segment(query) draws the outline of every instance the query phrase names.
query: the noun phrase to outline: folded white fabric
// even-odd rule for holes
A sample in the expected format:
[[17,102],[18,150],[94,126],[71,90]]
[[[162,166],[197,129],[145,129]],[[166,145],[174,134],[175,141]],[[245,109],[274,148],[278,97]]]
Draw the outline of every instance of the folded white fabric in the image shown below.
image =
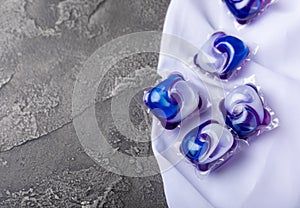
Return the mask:
[[[161,131],[160,123],[155,119],[153,123],[152,142],[154,152],[162,172],[166,197],[169,207],[218,207],[222,208],[249,207],[300,207],[300,133],[299,129],[300,121],[300,68],[300,43],[299,39],[300,29],[300,2],[295,0],[278,1],[272,5],[261,15],[252,22],[244,27],[236,27],[235,19],[229,14],[226,6],[219,0],[172,0],[169,7],[165,22],[164,33],[176,36],[190,43],[199,49],[207,39],[209,35],[217,31],[223,31],[230,35],[234,35],[241,38],[247,43],[257,46],[258,50],[245,69],[240,72],[235,83],[241,83],[244,78],[254,74],[257,85],[261,86],[262,91],[268,104],[273,108],[280,120],[280,127],[272,131],[265,133],[254,139],[250,146],[234,157],[230,163],[226,164],[220,169],[212,173],[206,178],[198,178],[195,167],[179,156],[172,149],[178,148],[178,142],[180,138],[174,136],[174,131]],[[178,71],[189,77],[190,69],[184,62],[189,60],[178,60],[174,57],[161,54],[159,60],[158,73],[165,78],[170,72]],[[162,51],[174,48],[178,42],[163,39],[162,46]],[[189,57],[193,55],[190,50],[185,50],[185,46],[177,45],[181,49],[182,57]]]

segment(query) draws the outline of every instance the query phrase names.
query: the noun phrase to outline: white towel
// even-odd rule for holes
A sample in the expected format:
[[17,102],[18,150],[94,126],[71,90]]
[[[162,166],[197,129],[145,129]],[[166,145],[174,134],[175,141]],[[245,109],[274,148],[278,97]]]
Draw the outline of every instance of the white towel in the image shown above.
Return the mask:
[[[175,154],[180,138],[174,138],[174,131],[165,131],[157,137],[157,133],[161,130],[158,121],[154,119],[153,125],[152,142],[154,152],[161,169],[168,206],[172,208],[217,207],[224,208],[247,207],[270,207],[274,208],[291,207],[300,207],[300,84],[300,43],[299,39],[300,31],[300,1],[294,0],[278,1],[270,6],[263,14],[255,18],[253,22],[243,27],[236,27],[236,22],[224,4],[221,0],[172,0],[169,7],[165,22],[164,33],[173,35],[182,39],[199,48],[207,39],[209,35],[216,31],[222,31],[240,38],[254,49],[257,45],[258,50],[252,59],[238,75],[240,77],[233,83],[242,83],[243,79],[254,74],[257,83],[261,88],[267,102],[276,113],[280,120],[280,126],[276,129],[262,134],[254,139],[250,146],[234,157],[231,162],[202,180],[197,176],[195,168],[185,160],[176,160],[181,157]],[[158,73],[165,77],[169,72],[178,71],[191,76],[191,70],[182,62],[190,59],[181,60],[161,54],[159,60]],[[192,52],[177,44],[176,39],[168,38],[162,41],[162,51],[171,50],[176,45],[180,48],[180,52],[183,58],[191,56]]]

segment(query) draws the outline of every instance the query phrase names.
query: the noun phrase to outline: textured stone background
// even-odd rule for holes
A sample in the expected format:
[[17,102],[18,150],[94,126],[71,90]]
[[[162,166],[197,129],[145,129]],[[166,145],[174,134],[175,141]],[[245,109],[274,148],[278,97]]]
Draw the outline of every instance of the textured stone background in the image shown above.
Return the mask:
[[[133,178],[121,176],[108,172],[102,168],[86,155],[80,144],[73,127],[71,114],[72,94],[75,80],[80,68],[90,55],[102,45],[119,36],[134,32],[153,30],[162,30],[163,21],[169,1],[165,0],[158,1],[154,0],[1,0],[0,9],[0,207],[162,207],[166,207],[161,178],[159,175],[145,178]],[[154,80],[160,79],[154,74],[157,63],[157,54],[148,53],[138,54],[120,62],[115,66],[113,72],[106,75],[106,86],[99,86],[98,101],[96,107],[96,113],[98,122],[110,141],[122,151],[130,155],[141,156],[152,154],[149,141],[143,145],[126,139],[115,129],[110,127],[111,122],[106,109],[114,95],[109,92],[119,87],[118,82],[131,84],[132,80],[141,81],[138,77],[145,73],[149,73],[148,77]],[[139,130],[147,132],[144,136],[149,137],[150,122],[148,117],[138,102],[132,102],[130,113],[131,119]],[[137,73],[133,77],[127,76],[134,69]]]

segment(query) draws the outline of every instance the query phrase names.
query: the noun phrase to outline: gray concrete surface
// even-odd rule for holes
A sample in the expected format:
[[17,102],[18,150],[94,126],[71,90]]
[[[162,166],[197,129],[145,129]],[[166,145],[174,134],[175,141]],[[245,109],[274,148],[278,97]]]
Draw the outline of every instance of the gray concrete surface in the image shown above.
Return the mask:
[[[162,207],[167,207],[160,175],[140,178],[133,178],[122,176],[109,172],[94,162],[84,151],[78,139],[72,123],[71,108],[73,87],[82,64],[88,59],[90,55],[102,45],[117,37],[134,32],[153,30],[162,30],[164,18],[169,1],[140,0],[1,0],[0,9],[0,207]],[[153,53],[135,55],[119,62],[106,77],[105,81],[99,87],[96,108],[97,119],[100,127],[111,144],[126,154],[137,156],[146,156],[152,154],[150,142],[142,143],[125,138],[112,124],[109,106],[113,96],[110,92],[118,86],[118,80],[122,80],[122,84],[133,81],[128,74],[138,70],[137,76],[142,73],[150,73],[153,82],[159,78],[155,73],[158,55]],[[137,129],[145,132],[145,137],[149,137],[151,119],[146,115],[140,103],[133,100],[130,110],[131,119]],[[137,99],[141,98],[141,93],[136,95]]]

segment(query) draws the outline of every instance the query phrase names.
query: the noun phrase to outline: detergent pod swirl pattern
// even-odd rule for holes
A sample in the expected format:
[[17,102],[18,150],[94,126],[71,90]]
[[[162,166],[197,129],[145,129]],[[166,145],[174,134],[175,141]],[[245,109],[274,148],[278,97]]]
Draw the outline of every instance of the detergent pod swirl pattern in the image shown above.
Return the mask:
[[208,120],[199,126],[190,131],[183,139],[181,144],[180,149],[182,153],[189,161],[195,165],[198,170],[205,173],[212,170],[217,168],[225,162],[232,156],[238,145],[238,141],[235,135],[231,133],[229,129],[225,128],[224,126],[213,120]]
[[199,52],[195,55],[194,60],[195,65],[200,69],[205,71],[218,77],[223,80],[230,78],[234,73],[235,71],[240,69],[245,62],[249,54],[249,49],[247,45],[241,40],[233,36],[227,35],[223,32],[217,32],[212,34],[208,41],[204,44]]
[[224,0],[224,1],[227,6],[229,10],[236,19],[238,23],[242,24],[246,24],[247,23],[257,16],[262,13],[265,8],[271,3],[271,0]]
[[165,129],[171,130],[175,128],[186,118],[195,111],[202,112],[206,111],[208,107],[208,101],[206,96],[204,96],[203,88],[198,88],[190,82],[185,80],[181,74],[177,73],[169,75],[169,77],[161,82],[156,86],[148,91],[144,95],[144,103],[150,110],[160,121],[162,125]]
[[223,103],[222,110],[226,123],[233,131],[237,133],[239,137],[243,139],[248,137],[261,131],[267,126],[271,123],[271,114],[265,105],[257,89],[254,85],[250,84],[246,84],[237,87],[230,92],[225,98]]

